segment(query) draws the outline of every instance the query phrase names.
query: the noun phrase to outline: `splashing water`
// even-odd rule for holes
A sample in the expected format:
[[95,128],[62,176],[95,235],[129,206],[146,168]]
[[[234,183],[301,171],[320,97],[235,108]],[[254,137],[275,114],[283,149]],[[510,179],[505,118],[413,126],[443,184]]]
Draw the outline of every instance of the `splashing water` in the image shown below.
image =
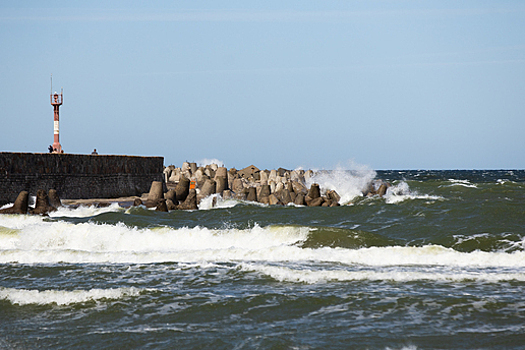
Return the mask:
[[240,200],[232,199],[223,199],[220,194],[213,194],[209,196],[202,199],[198,205],[199,210],[207,210],[221,208],[231,208],[235,206],[241,202]]
[[406,182],[402,181],[400,183],[394,186],[388,188],[386,193],[384,197],[387,204],[394,204],[402,202],[406,200],[412,200],[416,199],[427,200],[443,200],[444,198],[440,196],[436,196],[425,194],[421,194],[416,191],[411,190]]
[[345,167],[338,165],[335,170],[316,171],[315,174],[306,181],[307,187],[309,187],[314,183],[318,183],[322,191],[325,192],[328,190],[334,190],[341,196],[340,204],[347,204],[355,198],[363,195],[363,191],[365,191],[371,182],[376,177],[376,172],[367,166],[357,164],[350,162],[349,166]]
[[213,158],[215,159],[208,159],[207,158],[197,161],[198,166],[204,167],[207,165],[215,164],[219,166],[224,166],[224,162],[220,160]]

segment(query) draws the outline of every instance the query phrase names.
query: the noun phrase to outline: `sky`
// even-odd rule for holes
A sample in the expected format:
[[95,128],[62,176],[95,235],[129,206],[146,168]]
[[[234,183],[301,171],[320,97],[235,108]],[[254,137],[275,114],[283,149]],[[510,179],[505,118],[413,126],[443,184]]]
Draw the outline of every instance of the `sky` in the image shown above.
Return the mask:
[[52,74],[53,92],[63,88],[64,103],[60,108],[60,141],[65,153],[90,154],[95,147],[100,154],[163,156],[165,165],[181,166],[184,161],[203,163],[207,159],[217,159],[227,167],[240,169],[253,164],[262,169],[286,168],[327,169],[357,165],[376,169],[525,169],[525,1],[427,1],[423,0],[317,1],[94,1],[0,1],[0,152],[46,152],[53,139],[53,110],[49,98]]

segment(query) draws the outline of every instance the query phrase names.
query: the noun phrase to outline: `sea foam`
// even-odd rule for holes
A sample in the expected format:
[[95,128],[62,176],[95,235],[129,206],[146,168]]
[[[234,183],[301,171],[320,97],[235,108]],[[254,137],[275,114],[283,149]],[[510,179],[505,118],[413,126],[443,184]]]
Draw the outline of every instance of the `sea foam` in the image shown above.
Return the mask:
[[103,289],[79,290],[68,291],[56,290],[43,290],[45,291],[8,288],[0,288],[0,299],[6,300],[13,304],[20,305],[36,304],[43,305],[51,304],[64,305],[94,301],[99,301],[103,299],[120,299],[124,297],[139,295],[141,290],[136,288],[129,288]]
[[1,216],[0,221],[0,263],[56,263],[60,262],[81,263],[141,263],[164,262],[238,262],[255,261],[278,262],[286,261],[291,262],[312,261],[351,265],[376,266],[451,266],[485,268],[498,267],[525,268],[525,251],[505,252],[497,251],[489,252],[481,251],[463,252],[437,245],[372,247],[355,249],[325,247],[315,248],[302,248],[302,244],[308,237],[313,228],[297,226],[273,226],[261,227],[257,225],[246,229],[229,228],[219,229],[212,229],[200,227],[188,228],[179,228],[161,227],[140,229],[122,224],[69,223],[62,221],[47,221],[40,217],[26,216]]
[[282,247],[292,247],[296,243],[304,241],[308,237],[309,227],[270,227],[262,228],[257,225],[249,229],[210,229],[201,227],[176,229],[167,227],[140,229],[127,226],[121,223],[114,225],[106,224],[84,223],[74,224],[61,221],[49,222],[39,217],[28,222],[7,219],[2,217],[0,223],[4,228],[0,233],[0,262],[41,263],[72,262],[149,262],[178,261],[186,262],[207,260],[216,261],[242,260],[255,253],[260,258],[265,258],[262,252]]
[[69,207],[64,206],[57,209],[57,211],[51,212],[47,214],[52,218],[69,217],[76,217],[80,218],[96,216],[104,213],[115,212],[124,212],[126,209],[119,206],[118,203],[111,203],[109,206],[105,207],[87,206],[81,205],[75,208]]
[[459,272],[457,271],[444,271],[441,269],[389,269],[385,271],[375,269],[371,269],[352,271],[341,269],[312,269],[304,268],[298,269],[285,266],[275,266],[259,264],[251,264],[247,263],[241,265],[241,270],[249,272],[255,272],[269,276],[278,281],[285,282],[306,283],[310,284],[334,281],[342,282],[347,281],[386,281],[405,282],[422,281],[451,282],[474,281],[494,283],[513,280],[522,282],[525,281],[525,276],[522,272],[472,271]]
[[402,181],[397,184],[393,186],[388,188],[384,196],[386,204],[396,204],[408,200],[427,200],[429,201],[444,200],[444,198],[440,196],[431,195],[425,194],[421,194],[416,191],[410,189],[408,184],[404,181]]
[[445,187],[460,186],[470,188],[477,188],[479,187],[475,184],[472,184],[469,180],[453,179],[448,179],[448,181],[452,184],[443,186]]

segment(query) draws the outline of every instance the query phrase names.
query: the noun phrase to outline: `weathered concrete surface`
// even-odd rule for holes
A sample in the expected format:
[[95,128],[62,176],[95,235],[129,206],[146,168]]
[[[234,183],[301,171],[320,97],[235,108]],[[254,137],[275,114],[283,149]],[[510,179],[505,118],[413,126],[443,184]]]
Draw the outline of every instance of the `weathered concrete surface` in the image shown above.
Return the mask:
[[48,193],[48,196],[50,205],[56,208],[58,208],[62,206],[61,200],[60,199],[55,189],[50,189]]
[[177,209],[184,210],[194,210],[198,209],[197,198],[196,190],[194,189],[190,189],[187,197],[185,201],[178,206]]
[[167,208],[166,200],[163,198],[157,200],[156,211],[168,212],[168,206]]
[[163,181],[163,157],[147,157],[108,155],[92,155],[0,152],[0,205],[13,202],[21,191],[28,191],[29,195],[36,195],[39,188],[47,191],[54,188],[60,198],[75,199],[106,198],[113,198],[127,196],[136,196],[148,191],[152,181]]
[[148,201],[151,201],[152,203],[156,203],[161,199],[163,198],[163,182],[161,181],[153,181],[151,184],[150,190],[148,196]]
[[190,181],[187,177],[182,177],[175,189],[176,193],[176,199],[180,202],[181,202],[185,201],[189,193],[190,189]]
[[48,195],[45,190],[39,189],[37,192],[36,200],[36,204],[34,209],[30,210],[30,214],[47,215],[49,212],[56,211],[56,208],[50,205]]
[[27,191],[21,191],[17,197],[15,201],[13,206],[11,207],[0,210],[0,214],[27,214],[28,210],[28,200],[29,196]]

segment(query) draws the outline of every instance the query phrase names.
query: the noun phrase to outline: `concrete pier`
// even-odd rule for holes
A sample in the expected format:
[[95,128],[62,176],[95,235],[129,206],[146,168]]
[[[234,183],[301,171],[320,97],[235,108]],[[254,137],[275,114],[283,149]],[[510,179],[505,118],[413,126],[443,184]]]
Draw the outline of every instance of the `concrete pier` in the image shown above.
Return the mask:
[[35,153],[22,153],[0,152],[0,205],[14,202],[21,191],[28,191],[30,196],[35,196],[39,189],[47,190],[55,189],[59,197],[68,199],[111,198],[130,196],[138,196],[149,191],[152,181],[162,181],[164,157],[147,157],[116,155],[95,155]]

